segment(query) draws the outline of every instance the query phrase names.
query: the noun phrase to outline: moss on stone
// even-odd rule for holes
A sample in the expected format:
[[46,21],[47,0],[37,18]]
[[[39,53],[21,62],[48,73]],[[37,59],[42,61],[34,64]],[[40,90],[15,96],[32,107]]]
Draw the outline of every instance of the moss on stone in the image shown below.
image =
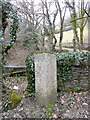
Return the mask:
[[8,98],[8,101],[11,108],[12,108],[16,107],[19,102],[20,104],[20,102],[22,98],[21,96],[17,95],[14,93],[13,94],[12,92],[11,97]]

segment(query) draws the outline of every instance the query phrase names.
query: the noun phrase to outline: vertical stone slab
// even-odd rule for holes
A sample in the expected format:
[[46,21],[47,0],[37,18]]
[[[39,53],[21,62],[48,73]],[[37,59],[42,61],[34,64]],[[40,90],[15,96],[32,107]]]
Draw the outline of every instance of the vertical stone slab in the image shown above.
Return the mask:
[[49,105],[47,104],[52,104],[56,101],[57,97],[57,75],[56,60],[56,56],[48,53],[39,53],[41,54],[36,54],[34,55],[35,59],[35,83],[36,99],[38,104]]

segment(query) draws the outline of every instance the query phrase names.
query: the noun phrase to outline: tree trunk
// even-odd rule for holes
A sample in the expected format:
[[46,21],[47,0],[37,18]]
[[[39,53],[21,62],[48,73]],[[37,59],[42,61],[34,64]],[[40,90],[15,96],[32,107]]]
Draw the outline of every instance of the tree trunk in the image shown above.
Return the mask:
[[60,34],[59,46],[59,50],[61,53],[62,49],[62,45],[63,33],[63,22],[61,25]]
[[[81,51],[81,47],[79,43],[79,39],[77,31],[76,22],[75,20],[72,24],[73,26],[73,31],[75,38],[77,41],[77,45],[79,50]],[[75,15],[73,19],[75,19],[76,15]]]
[[59,50],[61,53],[62,49],[62,41],[60,41],[59,44]]
[[[77,45],[80,52],[81,51],[81,47],[79,43],[79,39],[77,29],[77,21],[75,20],[77,17],[77,15],[75,5],[75,0],[73,0],[72,3],[72,4],[71,6],[69,2],[67,2],[67,6],[68,4],[69,8],[72,8],[69,10],[72,10],[71,18],[73,21],[72,25],[73,29],[74,36],[77,41]],[[74,39],[73,38],[73,40],[74,40]]]
[[53,35],[51,35],[50,38],[50,47],[49,47],[51,52],[52,50],[53,52],[54,48],[53,44],[54,46],[53,41]]
[[47,45],[46,50],[49,51],[53,51],[53,38],[50,36],[52,35],[48,36],[47,37],[47,43],[46,47]]
[[54,34],[53,36],[54,40],[55,40],[53,44],[53,50],[55,50],[55,45],[56,47],[57,40]]
[[84,29],[80,28],[80,44],[82,48],[83,46],[83,30]]
[[75,53],[76,51],[76,40],[74,35],[73,40],[73,49]]

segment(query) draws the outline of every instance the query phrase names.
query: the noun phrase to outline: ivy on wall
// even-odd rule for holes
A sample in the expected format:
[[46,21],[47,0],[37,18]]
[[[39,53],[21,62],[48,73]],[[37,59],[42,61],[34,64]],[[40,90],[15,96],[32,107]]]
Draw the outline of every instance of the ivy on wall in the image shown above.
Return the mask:
[[28,56],[27,56],[26,60],[26,64],[27,68],[26,66],[27,76],[28,83],[27,87],[27,91],[32,93],[33,92],[34,94],[35,90],[35,71],[34,58],[33,54],[32,53]]
[[7,19],[8,19],[12,20],[12,24],[10,26],[10,43],[8,45],[4,46],[3,47],[2,52],[3,54],[8,52],[8,51],[13,45],[16,41],[18,28],[19,28],[19,21],[17,12],[17,8],[16,10],[13,5],[8,1],[6,0],[2,1],[0,0],[0,6],[2,9],[2,35],[4,35],[5,31],[6,27],[7,29],[8,23]]

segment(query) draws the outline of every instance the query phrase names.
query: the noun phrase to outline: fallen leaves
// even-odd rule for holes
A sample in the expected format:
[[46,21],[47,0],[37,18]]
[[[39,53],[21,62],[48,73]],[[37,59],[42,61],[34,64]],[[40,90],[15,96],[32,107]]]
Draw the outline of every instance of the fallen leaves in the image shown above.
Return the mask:
[[[17,78],[18,77],[11,77],[13,78],[8,77],[4,82],[12,91],[12,92],[16,94],[15,90],[19,92],[19,90],[21,90],[24,96],[27,96],[22,98],[24,99],[22,99],[20,105],[16,107],[16,108],[12,110],[14,111],[9,110],[6,112],[4,112],[2,116],[5,118],[19,116],[20,114],[20,118],[23,117],[41,118],[54,118],[54,119],[59,117],[60,118],[88,118],[89,114],[88,109],[88,91],[84,92],[77,93],[75,92],[71,93],[73,92],[68,93],[62,92],[57,95],[58,97],[57,101],[53,106],[53,107],[50,105],[46,106],[46,108],[42,106],[38,105],[36,105],[35,100],[36,99],[31,99],[32,97],[32,95],[27,93],[26,91],[25,93],[26,86],[27,88],[27,83],[26,83],[27,81],[25,77],[21,77]],[[17,90],[18,89],[13,90],[13,88],[20,88]],[[2,103],[2,101],[0,101],[0,106]],[[3,96],[5,100],[5,98],[7,96]],[[6,92],[9,93],[9,92],[10,91]],[[7,94],[5,93],[4,93],[5,95]]]

